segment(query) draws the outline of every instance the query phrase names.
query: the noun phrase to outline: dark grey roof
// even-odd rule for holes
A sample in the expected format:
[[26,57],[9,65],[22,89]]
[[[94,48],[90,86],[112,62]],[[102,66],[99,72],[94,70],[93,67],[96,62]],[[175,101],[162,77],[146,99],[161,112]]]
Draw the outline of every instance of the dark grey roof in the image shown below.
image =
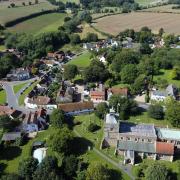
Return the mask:
[[131,141],[119,141],[118,144],[118,149],[123,150],[129,150],[139,152],[154,153],[156,153],[155,144],[153,143],[143,143]]

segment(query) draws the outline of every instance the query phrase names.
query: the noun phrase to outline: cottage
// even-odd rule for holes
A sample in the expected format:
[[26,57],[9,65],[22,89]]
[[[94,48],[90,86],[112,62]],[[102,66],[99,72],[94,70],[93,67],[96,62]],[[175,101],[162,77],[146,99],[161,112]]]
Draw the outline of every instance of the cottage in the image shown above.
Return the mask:
[[91,90],[90,93],[90,97],[93,102],[93,103],[97,104],[103,102],[105,102],[105,97],[106,93],[105,95],[105,89],[103,85],[101,84],[99,84],[97,88]]
[[31,109],[40,108],[45,108],[50,102],[50,98],[46,96],[36,96],[38,97],[28,98],[30,97],[25,98],[24,102],[26,107]]
[[0,106],[0,116],[5,115],[7,115],[12,119],[20,117],[22,114],[22,112],[14,109],[7,106]]
[[112,95],[120,95],[126,97],[128,96],[129,92],[128,93],[128,88],[124,88],[115,87],[111,88],[108,90],[108,101]]
[[30,75],[29,70],[23,68],[19,68],[15,70],[11,70],[9,74],[7,74],[6,78],[8,79],[6,80],[15,81],[21,81],[25,80],[30,79]]
[[94,107],[93,102],[79,102],[75,103],[72,103],[60,104],[59,103],[58,108],[62,110],[68,115],[77,115],[87,113],[92,113],[90,112],[94,111]]

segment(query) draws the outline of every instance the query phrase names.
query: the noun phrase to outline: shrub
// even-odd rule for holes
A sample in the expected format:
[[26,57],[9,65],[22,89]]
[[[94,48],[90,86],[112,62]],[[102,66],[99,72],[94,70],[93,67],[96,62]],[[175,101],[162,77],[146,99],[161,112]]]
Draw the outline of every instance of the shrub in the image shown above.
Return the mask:
[[163,107],[161,105],[157,104],[155,105],[151,105],[148,110],[148,113],[149,117],[156,119],[163,119],[164,115]]
[[90,132],[94,132],[98,130],[99,128],[99,126],[98,125],[94,123],[90,123],[88,127],[88,131]]

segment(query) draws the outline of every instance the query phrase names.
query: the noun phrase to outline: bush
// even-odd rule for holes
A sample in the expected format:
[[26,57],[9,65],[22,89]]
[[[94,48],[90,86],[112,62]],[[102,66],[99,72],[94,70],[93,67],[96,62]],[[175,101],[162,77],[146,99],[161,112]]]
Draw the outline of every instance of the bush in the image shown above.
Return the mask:
[[151,105],[148,110],[148,113],[149,117],[156,119],[163,119],[164,115],[163,107],[161,105],[157,104],[155,105]]
[[99,126],[98,125],[94,123],[90,123],[88,127],[88,131],[90,132],[94,132],[98,130],[99,128]]

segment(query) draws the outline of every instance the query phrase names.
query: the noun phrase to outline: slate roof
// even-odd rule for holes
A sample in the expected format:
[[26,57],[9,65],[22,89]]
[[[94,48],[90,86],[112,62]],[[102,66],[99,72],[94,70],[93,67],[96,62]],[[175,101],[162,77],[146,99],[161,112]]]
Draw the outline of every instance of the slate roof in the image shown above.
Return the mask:
[[21,132],[11,132],[3,134],[2,141],[12,141],[16,140],[16,139],[21,137]]
[[143,141],[143,143],[131,141],[119,141],[118,144],[118,148],[121,150],[129,150],[139,152],[154,153],[156,153],[156,148],[154,143],[144,143]]
[[149,137],[156,138],[157,136],[156,137],[156,132],[154,126],[155,125],[145,124],[137,124],[124,122],[120,122],[119,133],[122,133],[128,135],[134,136]]

